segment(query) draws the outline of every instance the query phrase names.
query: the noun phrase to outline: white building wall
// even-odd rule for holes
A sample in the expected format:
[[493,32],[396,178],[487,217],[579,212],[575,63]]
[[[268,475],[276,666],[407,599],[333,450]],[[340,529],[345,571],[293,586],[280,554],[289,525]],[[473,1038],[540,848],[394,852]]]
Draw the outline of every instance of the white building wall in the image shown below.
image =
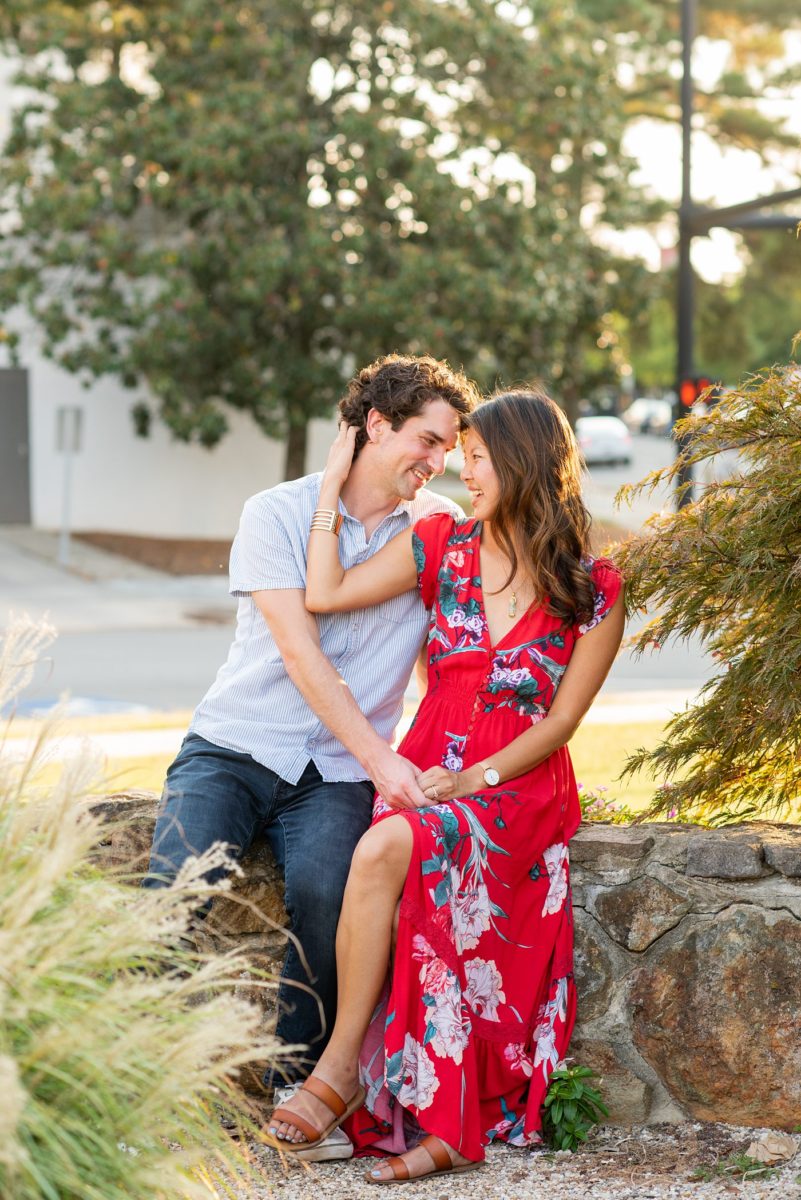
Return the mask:
[[[152,536],[226,538],[235,533],[243,502],[249,496],[282,480],[284,445],[266,437],[247,414],[229,411],[230,433],[212,450],[175,441],[161,421],[154,420],[149,438],[135,436],[129,410],[141,395],[124,389],[113,379],[104,379],[86,390],[75,377],[41,357],[23,357],[21,365],[29,368],[32,520],[36,528],[57,529],[62,522],[64,455],[56,448],[58,406],[77,406],[83,410],[82,450],[71,461],[70,526],[75,530],[113,531]],[[307,470],[321,469],[335,428],[334,421],[316,420],[311,423]]]

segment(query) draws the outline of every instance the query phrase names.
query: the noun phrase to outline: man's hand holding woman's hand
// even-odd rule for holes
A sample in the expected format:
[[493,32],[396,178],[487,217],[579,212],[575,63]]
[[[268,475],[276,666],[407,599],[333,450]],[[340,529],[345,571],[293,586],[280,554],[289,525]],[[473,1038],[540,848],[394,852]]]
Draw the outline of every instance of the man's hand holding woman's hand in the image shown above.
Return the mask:
[[380,754],[373,759],[369,767],[369,773],[377,792],[388,806],[399,809],[412,809],[425,806],[426,800],[417,782],[417,768],[407,759],[397,753],[384,743]]
[[427,806],[473,794],[481,790],[483,786],[483,773],[480,768],[472,767],[464,771],[453,771],[441,766],[433,766],[417,776],[417,784],[425,797],[425,805]]

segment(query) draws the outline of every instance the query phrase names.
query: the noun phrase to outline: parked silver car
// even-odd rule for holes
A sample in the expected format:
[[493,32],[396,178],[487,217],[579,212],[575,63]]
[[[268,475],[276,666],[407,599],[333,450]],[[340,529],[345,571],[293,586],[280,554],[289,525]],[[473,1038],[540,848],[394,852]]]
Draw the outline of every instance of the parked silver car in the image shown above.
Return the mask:
[[666,434],[670,432],[673,422],[673,407],[670,401],[656,398],[641,397],[634,400],[630,406],[621,414],[621,418],[631,432],[662,434]]
[[602,465],[627,464],[632,461],[632,442],[631,435],[625,425],[619,418],[612,416],[588,416],[577,418],[575,429],[577,442],[586,465]]

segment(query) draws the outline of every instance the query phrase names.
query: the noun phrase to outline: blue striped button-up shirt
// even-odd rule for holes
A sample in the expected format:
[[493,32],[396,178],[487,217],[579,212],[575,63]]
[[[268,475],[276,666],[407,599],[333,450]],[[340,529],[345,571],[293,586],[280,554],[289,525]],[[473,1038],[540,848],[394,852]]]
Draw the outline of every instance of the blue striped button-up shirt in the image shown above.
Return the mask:
[[[320,473],[278,485],[247,500],[230,555],[230,591],[238,600],[236,633],[227,660],[193,715],[190,729],[214,744],[248,754],[290,783],[296,783],[311,759],[325,781],[356,781],[366,778],[362,767],[317,718],[288,676],[268,626],[251,595],[252,591],[305,588],[307,539],[312,515],[317,505],[321,480]],[[427,628],[428,613],[415,590],[359,612],[318,615],[321,648],[345,681],[359,707],[382,738],[391,741],[403,707],[403,695]],[[343,566],[349,568],[376,553],[391,538],[421,518],[442,510],[464,516],[452,501],[423,489],[413,501],[403,501],[381,522],[367,542],[363,525],[340,504],[344,519],[338,543]]]

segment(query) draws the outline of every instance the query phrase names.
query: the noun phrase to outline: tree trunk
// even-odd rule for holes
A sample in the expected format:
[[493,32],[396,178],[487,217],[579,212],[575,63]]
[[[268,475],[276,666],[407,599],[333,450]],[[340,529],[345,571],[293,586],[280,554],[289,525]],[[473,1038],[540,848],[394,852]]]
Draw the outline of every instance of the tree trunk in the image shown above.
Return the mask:
[[287,439],[284,466],[284,480],[290,480],[295,479],[303,475],[306,471],[307,425],[302,426],[290,425]]
[[566,382],[561,391],[560,400],[562,408],[565,413],[572,428],[575,429],[575,424],[579,414],[579,396],[575,385],[571,382]]

